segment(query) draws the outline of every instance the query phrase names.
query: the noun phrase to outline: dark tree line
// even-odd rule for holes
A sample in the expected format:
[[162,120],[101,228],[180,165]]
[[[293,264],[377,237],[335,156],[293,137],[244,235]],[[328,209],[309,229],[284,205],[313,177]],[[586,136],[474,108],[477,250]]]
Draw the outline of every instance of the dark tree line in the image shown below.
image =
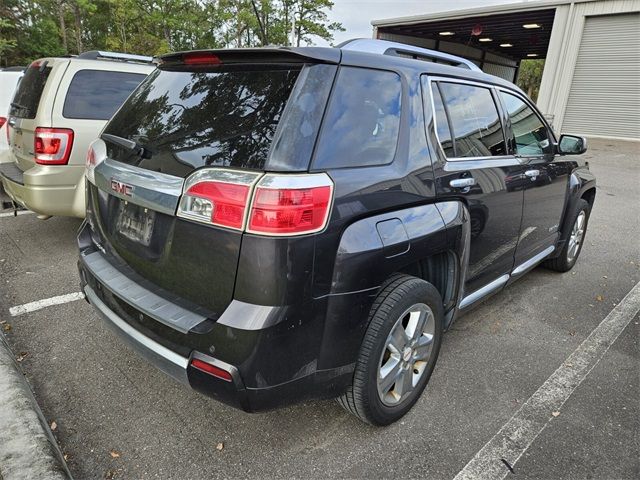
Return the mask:
[[202,48],[216,48],[270,45],[303,45],[311,43],[316,36],[332,42],[334,32],[343,30],[341,24],[329,20],[328,15],[333,5],[333,0],[0,0],[0,66],[23,65],[38,57],[71,54],[97,49],[152,55],[175,51]]

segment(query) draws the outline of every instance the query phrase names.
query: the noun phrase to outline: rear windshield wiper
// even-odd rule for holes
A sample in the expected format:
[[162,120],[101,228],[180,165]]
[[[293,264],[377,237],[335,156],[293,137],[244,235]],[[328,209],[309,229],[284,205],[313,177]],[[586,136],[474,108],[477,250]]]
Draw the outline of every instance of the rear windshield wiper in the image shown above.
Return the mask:
[[10,106],[14,108],[24,109],[28,109],[29,108],[25,106],[16,102],[12,102],[11,101]]
[[137,156],[144,158],[151,158],[151,153],[145,146],[138,143],[132,140],[114,135],[110,134],[102,134],[101,138],[106,141],[124,148],[132,152]]

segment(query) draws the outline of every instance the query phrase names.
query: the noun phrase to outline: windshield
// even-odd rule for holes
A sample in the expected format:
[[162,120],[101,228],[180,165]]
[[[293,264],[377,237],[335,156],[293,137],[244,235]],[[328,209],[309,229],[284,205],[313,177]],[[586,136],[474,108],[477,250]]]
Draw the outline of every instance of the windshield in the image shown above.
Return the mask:
[[266,70],[257,67],[252,69],[200,72],[155,70],[134,92],[106,127],[104,133],[134,141],[145,149],[147,155],[141,156],[131,150],[112,142],[107,143],[109,158],[153,170],[180,176],[187,176],[193,169],[204,166],[263,169],[279,121],[299,73],[299,69],[270,67]]

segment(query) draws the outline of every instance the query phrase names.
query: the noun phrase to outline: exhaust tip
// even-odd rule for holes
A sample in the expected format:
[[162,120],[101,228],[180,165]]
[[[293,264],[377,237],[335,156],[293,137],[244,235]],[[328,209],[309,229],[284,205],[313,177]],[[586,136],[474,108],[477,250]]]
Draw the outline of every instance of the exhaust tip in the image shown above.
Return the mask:
[[49,215],[37,215],[36,218],[40,220],[47,220],[51,218],[53,216]]

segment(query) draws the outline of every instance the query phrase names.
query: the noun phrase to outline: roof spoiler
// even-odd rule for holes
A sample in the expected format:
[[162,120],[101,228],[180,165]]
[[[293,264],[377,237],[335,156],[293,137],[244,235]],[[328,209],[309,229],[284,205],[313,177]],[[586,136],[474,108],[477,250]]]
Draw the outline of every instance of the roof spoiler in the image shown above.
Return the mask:
[[[158,58],[159,68],[193,63],[203,65],[210,64],[235,64],[258,63],[264,64],[301,63],[320,63],[339,64],[342,55],[339,50],[330,48],[314,47],[295,48],[289,47],[264,47],[256,48],[220,49],[185,51],[163,55]],[[206,57],[217,59],[209,62],[190,62],[185,60]]]
[[127,62],[144,63],[153,64],[153,57],[147,56],[123,53],[102,51],[95,50],[81,53],[76,58],[82,59],[97,60],[104,59],[102,60],[120,61]]
[[436,60],[451,65],[475,71],[482,71],[477,65],[468,59],[438,51],[401,43],[375,39],[353,39],[345,42],[337,46],[343,50],[346,50],[385,55],[408,56],[415,59],[432,61]]

